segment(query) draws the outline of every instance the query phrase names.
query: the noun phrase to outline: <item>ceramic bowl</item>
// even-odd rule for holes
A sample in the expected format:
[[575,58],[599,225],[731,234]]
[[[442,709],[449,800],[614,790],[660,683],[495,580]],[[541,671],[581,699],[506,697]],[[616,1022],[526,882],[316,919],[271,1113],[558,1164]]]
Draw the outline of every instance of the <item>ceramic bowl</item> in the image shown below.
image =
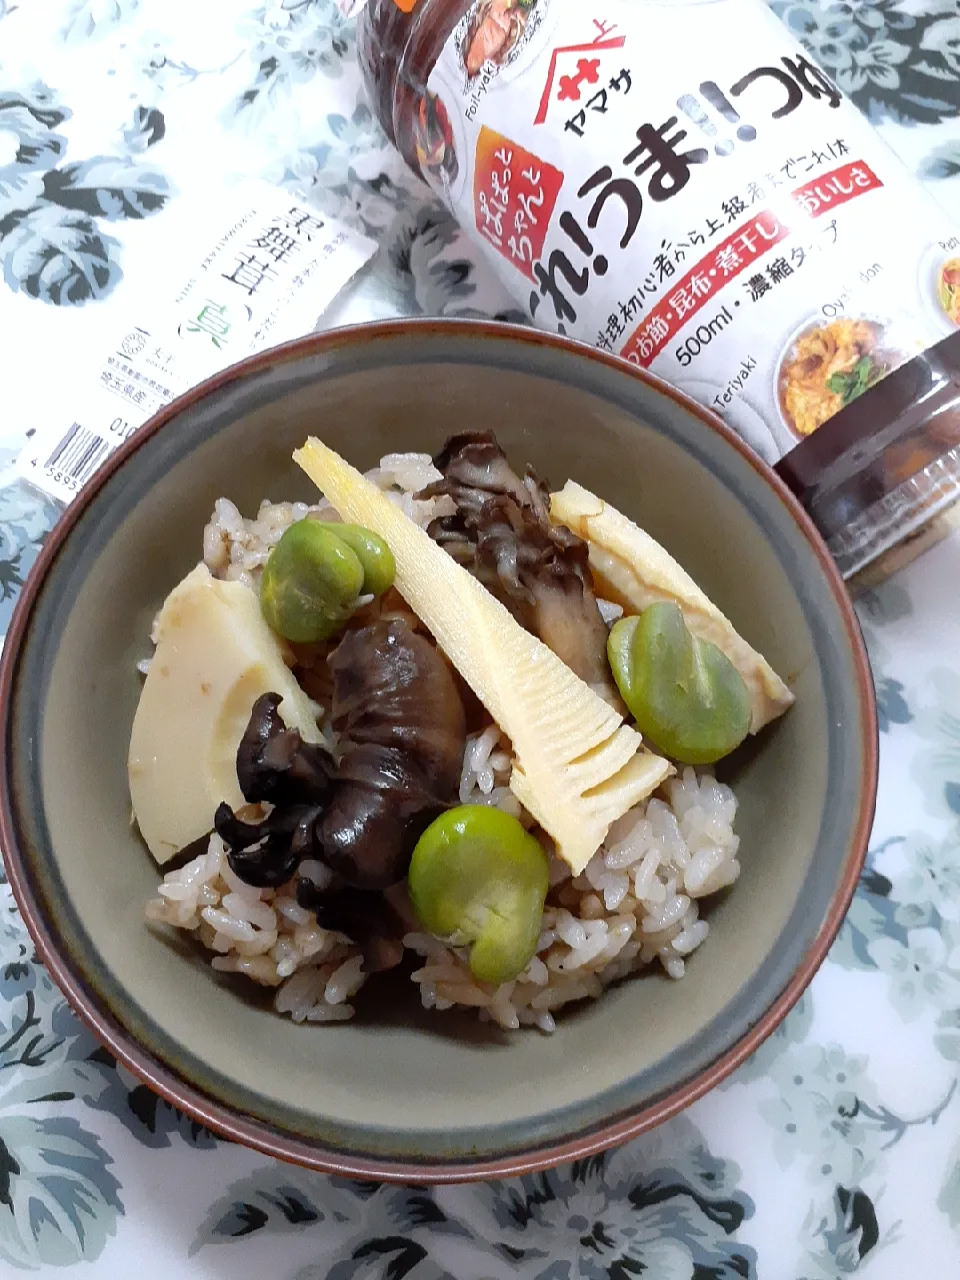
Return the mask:
[[[207,382],[153,419],[101,470],[51,534],[19,600],[3,653],[0,692],[4,750],[0,780],[0,827],[10,880],[40,954],[76,1011],[131,1071],[192,1116],[231,1138],[318,1169],[369,1178],[437,1182],[515,1173],[594,1153],[665,1120],[716,1084],[772,1032],[811,979],[836,933],[857,881],[874,812],[877,754],[875,709],[867,658],[843,583],[814,529],[787,491],[717,418],[627,364],[563,340],[497,325],[419,320],[336,331],[257,356]],[[160,877],[131,823],[125,759],[152,618],[166,593],[199,558],[203,527],[221,494],[253,514],[262,498],[312,499],[311,484],[291,461],[291,451],[314,432],[363,469],[393,450],[435,450],[450,432],[492,426],[515,463],[530,462],[557,487],[571,476],[614,503],[664,543],[795,690],[796,706],[740,753],[725,772],[740,798],[742,880],[710,909],[711,934],[679,983],[651,971],[564,1015],[556,1033],[497,1033],[466,1014],[422,1012],[410,983],[385,979],[349,1025],[294,1025],[240,981],[213,973],[204,957],[145,926],[142,909]]]

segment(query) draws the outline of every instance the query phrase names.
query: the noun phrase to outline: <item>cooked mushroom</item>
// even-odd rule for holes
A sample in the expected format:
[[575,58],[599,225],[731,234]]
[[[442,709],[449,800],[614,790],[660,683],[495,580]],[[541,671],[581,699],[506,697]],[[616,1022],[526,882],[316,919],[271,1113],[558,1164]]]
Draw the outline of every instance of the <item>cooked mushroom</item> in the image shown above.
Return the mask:
[[242,822],[226,803],[217,808],[215,827],[228,849],[228,864],[238,877],[257,888],[276,888],[290,880],[304,858],[320,859],[347,884],[364,890],[383,889],[403,879],[416,842],[427,825],[456,798],[466,734],[464,709],[453,674],[433,644],[397,618],[349,632],[328,660],[333,680],[332,720],[339,739],[339,764],[323,748],[304,743],[297,732],[286,728],[279,714],[279,696],[267,693],[256,702],[237,754],[238,777],[245,799],[274,806],[259,822]]
[[228,863],[233,873],[246,883],[257,888],[277,888],[289,881],[303,857],[312,851],[315,842],[314,825],[322,810],[319,806],[297,805],[275,808],[259,823],[249,823],[239,820],[225,802],[216,810],[214,826],[228,850]]
[[615,707],[620,701],[606,658],[607,631],[594,594],[586,543],[565,527],[553,525],[549,518],[549,488],[529,467],[523,480],[512,470],[492,431],[451,436],[433,462],[444,476],[421,493],[420,498],[448,495],[456,504],[457,514],[432,521],[427,532],[459,562],[472,570],[528,630],[539,636],[575,673]]
[[432,643],[395,618],[348,633],[329,659],[334,678],[333,721],[341,754],[336,787],[319,829],[322,859],[348,883],[359,888],[384,888],[403,878],[419,834],[455,798],[465,743],[465,713],[453,675]]
[[242,794],[249,803],[267,803],[272,806],[267,815],[257,822],[242,821],[225,802],[218,805],[213,826],[226,845],[228,863],[235,875],[256,888],[276,888],[290,880],[302,858],[313,852],[316,843],[314,829],[332,789],[335,764],[326,748],[304,742],[297,730],[287,728],[279,713],[281,697],[272,691],[257,699],[237,752],[237,774]]
[[280,696],[271,692],[261,696],[254,704],[249,722],[237,751],[237,775],[241,791],[248,803],[266,801],[276,805],[303,803],[321,804],[327,797],[332,784],[334,762],[329,752],[321,746],[305,743],[298,731],[287,728],[279,714]]

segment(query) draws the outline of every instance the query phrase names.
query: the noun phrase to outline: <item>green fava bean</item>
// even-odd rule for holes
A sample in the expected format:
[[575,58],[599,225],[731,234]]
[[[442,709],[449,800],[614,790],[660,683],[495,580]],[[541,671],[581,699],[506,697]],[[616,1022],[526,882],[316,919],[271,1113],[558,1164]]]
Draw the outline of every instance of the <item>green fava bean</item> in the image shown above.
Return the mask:
[[478,980],[495,985],[516,979],[535,953],[549,881],[548,858],[542,846],[515,818],[499,810],[481,805],[462,805],[445,812],[427,828],[416,845],[408,874],[408,886],[413,907],[423,926],[434,935],[470,945],[470,970]]
[[608,639],[608,657],[617,686],[641,733],[660,751],[680,763],[709,764],[730,753],[746,736],[752,719],[749,692],[738,671],[718,647],[689,633],[679,605],[665,601],[651,605],[639,615],[623,618],[614,625]]
[[359,525],[338,524],[331,526],[336,535],[352,549],[360,561],[364,571],[363,594],[383,595],[393,584],[395,573],[395,563],[393,555],[387,543],[373,532]]
[[305,519],[292,524],[284,533],[269,557],[261,578],[261,608],[268,625],[281,636],[294,643],[311,643],[328,639],[342,629],[354,610],[364,585],[364,570],[358,555],[334,531],[333,527]]

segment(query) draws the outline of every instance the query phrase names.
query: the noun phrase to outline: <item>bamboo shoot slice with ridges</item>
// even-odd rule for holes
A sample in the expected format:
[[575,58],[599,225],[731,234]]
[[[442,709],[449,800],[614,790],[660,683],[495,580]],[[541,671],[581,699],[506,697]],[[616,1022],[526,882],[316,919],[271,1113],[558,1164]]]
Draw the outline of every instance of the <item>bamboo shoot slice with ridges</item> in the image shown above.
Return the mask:
[[750,731],[754,733],[788,709],[795,697],[767,661],[740,636],[727,618],[661,545],[611,505],[571,480],[561,490],[551,495],[550,517],[556,523],[565,525],[588,543],[590,566],[598,582],[598,592],[625,606],[628,612],[639,613],[655,602],[669,600],[679,604],[691,633],[719,647],[741,674],[750,694],[752,715]]

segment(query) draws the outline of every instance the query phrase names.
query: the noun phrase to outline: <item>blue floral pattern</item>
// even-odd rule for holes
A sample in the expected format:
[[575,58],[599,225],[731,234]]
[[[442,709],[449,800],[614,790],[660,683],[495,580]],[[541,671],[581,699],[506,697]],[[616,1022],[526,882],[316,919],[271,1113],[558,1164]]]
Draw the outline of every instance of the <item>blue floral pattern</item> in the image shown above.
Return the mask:
[[930,146],[913,162],[917,174],[928,181],[956,177],[960,172],[960,154],[955,132],[960,86],[960,0],[935,0],[919,5],[890,0],[771,0],[771,6],[793,33],[874,124],[939,126],[940,141]]
[[65,12],[61,32],[62,40],[68,44],[79,44],[90,38],[107,31],[113,26],[130,18],[140,8],[140,0],[72,0]]
[[[323,1275],[333,1280],[387,1280],[400,1274],[414,1280],[435,1280],[448,1274],[441,1258],[455,1240],[470,1274],[499,1274],[505,1265],[524,1280],[590,1280],[644,1275],[752,1280],[757,1275],[755,1250],[738,1239],[739,1228],[753,1213],[753,1202],[740,1189],[738,1167],[712,1153],[700,1131],[683,1116],[662,1126],[657,1132],[616,1152],[515,1181],[488,1183],[469,1199],[455,1193],[365,1187],[269,1167],[233,1185],[211,1209],[193,1245],[195,1253],[224,1240],[310,1228],[317,1240],[319,1259],[297,1275]],[[337,1263],[323,1271],[321,1261],[333,1235],[338,1236]]]
[[875,123],[890,117],[900,123],[936,123],[956,117],[957,88],[960,83],[960,8],[955,0],[935,0],[917,12],[896,0],[843,0],[825,5],[816,0],[774,0],[772,7],[834,80]]
[[917,731],[926,744],[914,760],[913,773],[925,790],[930,811],[950,817],[960,816],[960,676],[950,669],[939,666],[930,671],[918,710]]
[[306,0],[308,2],[266,6],[253,10],[244,26],[253,73],[251,84],[228,106],[229,117],[240,117],[247,128],[253,127],[269,113],[276,97],[289,93],[294,84],[310,82],[316,75],[339,78],[355,49],[353,24],[343,19],[334,0]]
[[0,155],[0,259],[5,284],[12,290],[55,305],[76,305],[100,299],[110,294],[122,278],[118,241],[101,228],[97,220],[142,219],[162,209],[171,192],[163,173],[117,157],[99,156],[78,163],[64,164],[67,140],[56,128],[71,118],[70,109],[59,104],[53,91],[39,81],[22,88],[5,88],[0,66],[0,136],[8,139],[6,156]]
[[[951,1274],[960,1264],[960,677],[955,657],[960,605],[942,586],[960,580],[960,542],[956,537],[857,603],[877,688],[881,736],[881,802],[867,866],[828,962],[779,1029],[723,1086],[682,1116],[615,1152],[540,1175],[468,1188],[396,1189],[331,1179],[271,1162],[214,1137],[134,1079],[77,1021],[39,962],[4,881],[0,880],[0,1270],[85,1266],[85,1274],[111,1279],[143,1269],[142,1186],[163,1186],[172,1275],[278,1276],[282,1280],[464,1280],[468,1276],[530,1280],[829,1280]],[[379,241],[372,269],[338,305],[338,321],[401,313],[523,319],[444,208],[406,170],[377,126],[360,90],[353,30],[332,0],[222,0],[211,26],[174,20],[159,0],[0,0],[0,316],[66,345],[78,306],[85,324],[127,302],[129,245],[209,168],[224,179],[251,173],[288,188]],[[960,0],[770,0],[784,23],[900,150],[906,162],[960,213],[960,148],[955,131],[960,82]],[[4,421],[0,445],[0,635],[58,508],[16,481],[11,466],[28,424]]]

